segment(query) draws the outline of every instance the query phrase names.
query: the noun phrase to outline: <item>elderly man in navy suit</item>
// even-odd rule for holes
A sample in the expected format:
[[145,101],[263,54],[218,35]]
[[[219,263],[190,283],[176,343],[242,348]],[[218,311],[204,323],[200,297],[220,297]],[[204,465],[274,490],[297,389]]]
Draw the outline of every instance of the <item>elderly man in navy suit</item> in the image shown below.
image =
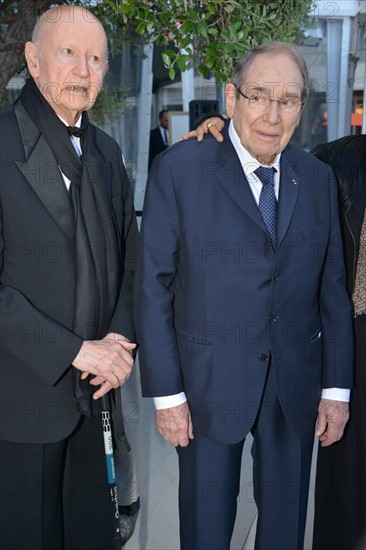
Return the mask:
[[317,433],[324,446],[339,440],[348,418],[348,401],[352,378],[351,311],[346,291],[342,246],[338,221],[336,181],[330,167],[289,144],[308,94],[308,74],[304,60],[292,45],[275,42],[254,48],[238,63],[234,77],[226,88],[227,113],[231,120],[223,135],[223,144],[209,137],[199,144],[194,139],[173,146],[154,161],[147,189],[142,228],[142,242],[136,286],[136,315],[144,396],[155,397],[158,430],[166,441],[177,447],[180,471],[179,495],[181,548],[185,550],[229,550],[240,486],[240,466],[244,440],[249,432],[253,433],[254,489],[258,512],[256,550],[301,550],[303,543],[314,429],[318,414]]

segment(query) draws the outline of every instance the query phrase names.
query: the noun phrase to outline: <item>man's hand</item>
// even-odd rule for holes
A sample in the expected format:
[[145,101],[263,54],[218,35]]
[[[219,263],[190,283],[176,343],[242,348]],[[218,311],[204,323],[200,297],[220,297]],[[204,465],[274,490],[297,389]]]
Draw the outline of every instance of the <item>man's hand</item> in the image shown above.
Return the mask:
[[180,140],[186,140],[193,137],[197,137],[197,141],[200,142],[202,141],[205,133],[211,133],[215,137],[218,142],[223,142],[223,137],[221,131],[225,124],[223,120],[217,117],[211,117],[206,120],[194,130],[182,136]]
[[176,447],[179,446],[185,447],[189,445],[189,440],[193,438],[193,427],[189,408],[187,402],[174,407],[156,410],[156,418],[158,430],[161,435],[167,442]]
[[349,406],[348,402],[324,399],[321,398],[318,409],[318,416],[316,434],[319,438],[322,447],[328,446],[341,439],[346,424],[349,418]]
[[90,374],[95,376],[90,380],[90,384],[95,386],[102,385],[94,394],[92,398],[97,399],[104,395],[113,388],[118,388],[127,380],[131,373],[133,364],[132,350],[136,348],[136,344],[130,342],[120,335],[109,333],[103,340],[85,341],[73,362],[73,366],[82,372],[81,378],[84,379]]

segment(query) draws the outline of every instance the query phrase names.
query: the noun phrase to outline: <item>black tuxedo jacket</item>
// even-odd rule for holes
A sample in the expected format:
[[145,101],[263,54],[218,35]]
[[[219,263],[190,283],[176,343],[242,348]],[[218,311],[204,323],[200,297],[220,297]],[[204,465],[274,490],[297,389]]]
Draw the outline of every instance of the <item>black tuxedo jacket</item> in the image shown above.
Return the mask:
[[228,443],[238,442],[246,436],[256,418],[271,357],[279,396],[285,414],[299,437],[310,430],[314,424],[322,388],[331,387],[349,388],[352,383],[352,343],[351,310],[345,286],[344,262],[338,215],[336,181],[330,168],[309,154],[289,145],[281,155],[277,240],[277,252],[273,252],[263,220],[233,145],[224,129],[224,143],[218,143],[209,136],[201,143],[191,140],[173,145],[154,162],[147,187],[142,225],[141,251],[135,286],[136,298],[136,327],[138,336],[143,395],[155,397],[186,392],[195,431],[209,438]]
[[[61,440],[72,432],[79,420],[73,397],[70,364],[80,349],[82,341],[72,330],[75,287],[74,221],[72,207],[62,175],[48,145],[19,102],[3,110],[0,115],[1,140],[0,145],[1,162],[0,191],[1,214],[0,221],[0,271],[1,357],[0,386],[1,406],[0,435],[3,440],[41,443]],[[119,237],[120,249],[116,255],[123,277],[118,301],[108,329],[134,339],[132,303],[132,291],[138,233],[133,208],[133,197],[117,143],[101,130],[92,126],[93,135],[91,152],[98,161],[110,207],[110,215]]]
[[149,154],[148,169],[150,170],[152,162],[155,156],[159,154],[164,151],[168,147],[164,143],[159,127],[158,127],[150,131]]

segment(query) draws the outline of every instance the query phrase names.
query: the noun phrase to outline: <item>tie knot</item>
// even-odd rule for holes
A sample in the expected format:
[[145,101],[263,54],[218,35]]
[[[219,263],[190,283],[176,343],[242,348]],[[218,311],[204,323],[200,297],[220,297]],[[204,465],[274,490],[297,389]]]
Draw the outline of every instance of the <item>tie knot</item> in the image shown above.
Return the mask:
[[72,126],[67,126],[67,130],[69,134],[69,136],[73,136],[79,138],[81,138],[88,127],[89,125],[89,120],[85,111],[82,115],[81,123],[80,127]]
[[69,126],[68,125],[67,130],[70,136],[73,136],[79,138],[82,136],[85,130],[85,127],[71,127]]
[[273,167],[267,167],[259,166],[254,172],[261,181],[263,185],[274,185],[274,175],[276,171],[277,170]]

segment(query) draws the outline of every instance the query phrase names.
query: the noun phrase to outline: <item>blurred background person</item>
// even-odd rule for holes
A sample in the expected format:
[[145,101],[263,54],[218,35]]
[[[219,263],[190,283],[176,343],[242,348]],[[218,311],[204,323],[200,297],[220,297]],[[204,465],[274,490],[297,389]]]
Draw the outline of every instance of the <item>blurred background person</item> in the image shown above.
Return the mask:
[[150,131],[149,157],[148,166],[149,171],[153,160],[156,155],[164,151],[169,145],[169,132],[168,128],[169,118],[167,110],[161,110],[159,113],[159,125],[154,129]]
[[355,341],[354,388],[351,393],[350,410],[350,418],[342,439],[330,447],[319,447],[318,453],[315,498],[315,516],[313,550],[359,550],[366,547],[365,537],[366,531],[366,373],[366,215],[366,135],[344,137],[330,143],[317,146],[312,153],[333,168],[339,184],[340,214],[347,272],[347,285],[349,294],[352,298],[354,313],[354,337]]

